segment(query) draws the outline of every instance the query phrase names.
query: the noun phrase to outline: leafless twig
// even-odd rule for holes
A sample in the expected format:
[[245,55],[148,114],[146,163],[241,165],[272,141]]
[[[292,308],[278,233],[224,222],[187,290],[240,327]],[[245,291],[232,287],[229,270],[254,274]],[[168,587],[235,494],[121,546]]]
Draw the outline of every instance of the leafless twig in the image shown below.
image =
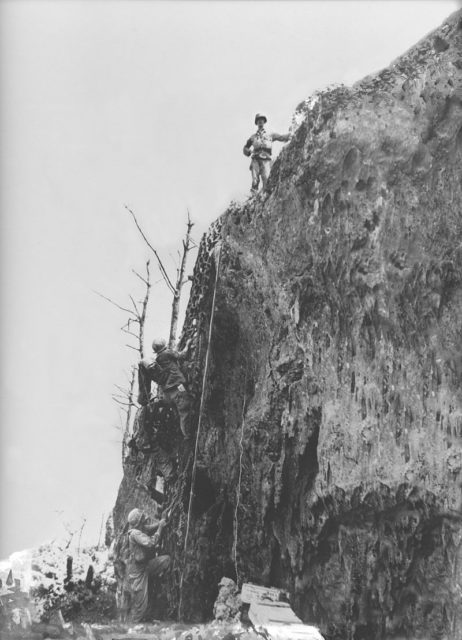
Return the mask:
[[134,273],[141,281],[147,285],[150,284],[150,283],[134,269],[132,269],[132,273]]
[[185,236],[182,242],[183,249],[180,263],[177,272],[177,277],[175,287],[173,291],[173,296],[171,322],[169,341],[169,346],[174,347],[176,340],[177,328],[178,324],[179,310],[182,288],[185,282],[184,275],[188,253],[191,248],[191,231],[194,224],[191,220],[189,209],[187,212],[187,228]]
[[121,310],[134,316],[136,315],[133,311],[122,306],[108,297],[95,290],[92,291],[96,294]]
[[103,529],[104,517],[104,513],[103,511],[101,518],[101,522],[99,535],[97,549],[100,549],[101,543],[102,533]]
[[158,266],[161,273],[165,282],[173,294],[175,289],[173,284],[170,279],[162,261],[158,253],[149,241],[143,231],[133,211],[126,205],[124,205],[126,209],[132,216],[136,226],[138,230],[143,238],[145,242],[154,254],[157,260]]
[[139,350],[142,359],[144,356],[144,328],[146,317],[147,306],[148,304],[151,286],[150,281],[150,262],[149,259],[146,263],[146,278],[145,276],[146,291],[145,296],[142,303],[142,308],[141,313],[139,317]]
[[82,533],[86,523],[86,517],[82,517],[82,524],[79,531],[78,546],[77,550],[78,556],[80,553],[81,541]]

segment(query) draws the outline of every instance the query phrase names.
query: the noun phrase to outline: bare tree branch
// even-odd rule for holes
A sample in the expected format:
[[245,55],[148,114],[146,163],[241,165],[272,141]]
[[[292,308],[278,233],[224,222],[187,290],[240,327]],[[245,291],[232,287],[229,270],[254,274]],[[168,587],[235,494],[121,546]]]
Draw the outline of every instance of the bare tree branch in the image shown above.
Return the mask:
[[191,220],[189,210],[187,210],[187,228],[185,237],[182,243],[183,247],[183,251],[180,264],[177,273],[177,278],[173,294],[171,322],[169,341],[169,346],[172,347],[175,345],[177,331],[181,293],[184,282],[184,275],[188,253],[191,247],[191,230],[194,224]]
[[132,376],[133,376],[133,371],[136,371],[137,368],[136,365],[132,365],[130,369],[130,374],[125,370],[124,369],[124,374],[127,381],[127,383],[129,383],[130,384]]
[[129,395],[129,391],[120,385],[116,384],[114,384],[115,387],[127,397]]
[[132,295],[129,295],[129,297],[135,309],[137,317],[139,318],[140,317],[140,313],[136,304],[134,300]]
[[125,402],[116,398],[115,396],[112,396],[113,400],[120,406],[128,407],[132,407],[135,406],[132,402],[128,401]]
[[82,533],[86,523],[87,519],[86,517],[82,516],[83,521],[79,531],[78,546],[78,551],[77,549],[78,556],[80,553],[81,539]]
[[135,316],[135,313],[131,310],[124,307],[123,307],[111,299],[106,296],[95,290],[92,291],[99,296],[112,304],[121,310],[134,316]]
[[[147,285],[149,285],[149,284],[146,279],[142,276],[134,269],[132,269],[132,271],[141,281]],[[161,281],[160,279],[159,283]]]
[[121,330],[125,331],[126,330],[130,330],[131,323],[139,324],[140,320],[140,318],[129,318],[125,324],[121,327]]
[[117,400],[121,399],[122,400],[127,400],[127,395],[123,394],[125,395],[113,393],[112,396],[113,399],[117,401]]
[[146,276],[145,280],[146,284],[146,291],[144,299],[142,303],[142,310],[139,319],[139,350],[141,358],[145,357],[144,356],[144,326],[146,318],[146,313],[150,292],[151,287],[150,280],[150,262],[149,259],[146,263]]
[[173,256],[171,252],[169,252],[169,256],[171,259],[174,265],[176,272],[178,269],[178,265],[177,261],[174,256]]
[[137,219],[133,211],[126,205],[124,205],[128,212],[131,214],[138,229],[145,242],[154,254],[157,260],[159,268],[164,280],[171,291],[174,293],[175,289],[170,279],[162,261],[159,256],[155,248],[151,244],[147,238],[139,224]]
[[128,399],[130,404],[127,406],[126,413],[125,427],[123,432],[122,445],[122,463],[124,462],[130,433],[131,418],[132,412],[133,407],[137,408],[137,404],[133,402],[133,397],[136,374],[137,368],[133,365],[132,372],[128,393]]
[[139,337],[139,336],[133,332],[129,331],[128,329],[122,328],[122,330],[123,332],[136,338],[137,340]]
[[101,518],[101,523],[99,535],[97,549],[99,549],[101,545],[102,533],[103,529],[104,517],[104,513],[103,511]]

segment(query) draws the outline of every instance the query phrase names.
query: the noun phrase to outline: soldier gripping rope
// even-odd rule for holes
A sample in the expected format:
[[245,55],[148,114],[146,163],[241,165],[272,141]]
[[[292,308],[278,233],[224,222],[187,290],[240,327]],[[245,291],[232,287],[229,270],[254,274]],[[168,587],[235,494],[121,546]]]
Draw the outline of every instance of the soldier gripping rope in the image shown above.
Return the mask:
[[115,571],[118,581],[118,607],[123,619],[127,618],[133,622],[141,622],[147,614],[153,590],[153,582],[164,576],[170,566],[170,555],[156,555],[160,543],[163,530],[166,525],[166,519],[156,520],[150,522],[142,510],[135,508],[128,514],[127,523],[119,543],[114,564]]
[[252,182],[251,193],[257,193],[261,177],[263,190],[265,190],[271,167],[272,159],[272,145],[273,141],[287,142],[290,138],[290,134],[280,134],[267,132],[265,128],[267,117],[261,113],[257,113],[255,117],[255,123],[257,126],[257,131],[247,141],[243,149],[244,155],[252,157],[250,167],[252,175]]

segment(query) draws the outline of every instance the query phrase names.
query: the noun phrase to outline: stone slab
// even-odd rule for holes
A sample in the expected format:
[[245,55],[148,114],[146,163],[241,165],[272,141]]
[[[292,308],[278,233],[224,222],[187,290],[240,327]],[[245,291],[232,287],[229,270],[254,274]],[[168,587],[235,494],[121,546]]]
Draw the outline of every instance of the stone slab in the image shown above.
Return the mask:
[[272,587],[265,587],[253,584],[254,583],[243,583],[241,591],[241,599],[243,603],[250,604],[251,602],[265,599],[273,601],[278,601],[283,590]]
[[292,609],[289,604],[284,602],[258,601],[254,600],[250,605],[249,614],[249,618],[256,630],[263,633],[268,638],[272,640],[323,640],[322,636],[317,628],[309,625],[305,625]]

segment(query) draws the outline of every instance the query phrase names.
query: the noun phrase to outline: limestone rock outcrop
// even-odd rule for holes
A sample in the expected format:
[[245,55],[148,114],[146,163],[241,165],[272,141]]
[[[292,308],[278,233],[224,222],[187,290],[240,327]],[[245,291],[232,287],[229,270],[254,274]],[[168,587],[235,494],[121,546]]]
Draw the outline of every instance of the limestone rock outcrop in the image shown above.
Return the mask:
[[[171,604],[178,605],[180,593],[185,617],[210,617],[221,576],[285,588],[295,610],[304,621],[318,625],[327,638],[462,638],[461,480],[462,461],[462,15],[459,11],[386,69],[350,87],[337,87],[317,94],[296,108],[293,137],[274,163],[266,193],[241,204],[232,204],[202,243],[182,339],[193,337],[188,372],[198,420],[207,345],[209,356],[196,456],[178,438],[171,459],[176,470],[166,494],[178,500],[168,543],[175,567],[170,588]],[[117,529],[132,506],[152,507],[152,498],[134,485],[134,470],[128,466],[114,514]],[[216,292],[210,345],[208,336],[217,267]],[[189,523],[188,513],[193,465],[194,479]],[[152,459],[147,474],[153,476]]]

